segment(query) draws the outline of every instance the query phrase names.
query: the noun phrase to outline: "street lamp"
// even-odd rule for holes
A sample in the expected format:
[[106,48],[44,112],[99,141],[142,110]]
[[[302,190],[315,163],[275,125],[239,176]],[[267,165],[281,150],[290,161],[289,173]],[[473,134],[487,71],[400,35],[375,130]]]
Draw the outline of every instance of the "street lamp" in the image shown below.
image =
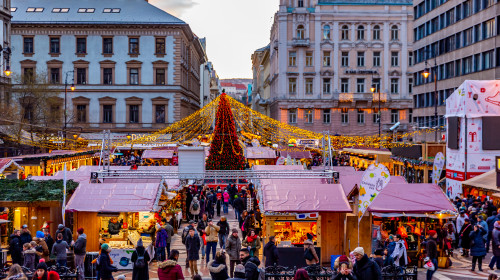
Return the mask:
[[379,85],[373,83],[370,89],[373,94],[377,89],[378,93],[378,114],[379,134],[378,132],[379,141],[381,141],[381,95]]
[[[437,80],[437,60],[435,54],[434,57],[434,66],[432,69],[434,81],[434,106],[435,128],[435,141],[437,144],[438,140],[438,110],[437,112],[438,104],[437,106],[438,101]],[[426,80],[430,75],[430,71],[427,65],[427,61],[426,59],[425,64],[426,67],[422,73],[422,75]]]
[[8,65],[7,65],[5,70],[4,71],[5,76],[9,77],[11,74],[10,66]]
[[67,118],[67,96],[68,80],[68,76],[71,72],[73,74],[72,81],[70,88],[71,92],[75,90],[74,81],[74,70],[73,70],[71,71],[66,72],[65,79],[65,87],[64,106],[64,134],[65,142],[66,144],[66,140]]
[[10,59],[11,49],[8,47],[6,47],[1,50],[3,52],[5,60],[6,65],[5,68],[4,72],[5,76],[9,77],[12,73],[10,67],[10,63],[9,65]]

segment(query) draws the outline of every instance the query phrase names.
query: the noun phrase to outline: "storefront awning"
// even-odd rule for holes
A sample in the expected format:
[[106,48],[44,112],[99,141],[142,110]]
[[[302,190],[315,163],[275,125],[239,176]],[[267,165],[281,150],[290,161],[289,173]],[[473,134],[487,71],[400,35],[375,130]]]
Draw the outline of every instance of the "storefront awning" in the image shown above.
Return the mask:
[[438,185],[431,184],[425,184],[389,183],[375,199],[368,208],[368,212],[393,213],[432,213],[440,211],[457,211]]
[[466,185],[494,191],[499,193],[500,189],[496,187],[496,173],[495,169],[490,171],[482,174],[462,182],[462,185]]
[[276,157],[276,151],[268,147],[247,147],[246,150],[246,158],[249,159],[275,159]]
[[158,204],[161,194],[166,190],[157,183],[111,183],[93,184],[86,182],[80,184],[67,204],[66,211],[93,212],[109,212],[113,213],[124,212],[145,212],[158,210]]
[[145,150],[142,155],[142,158],[145,159],[170,159],[173,157],[174,151],[172,150]]
[[281,185],[273,184],[267,186],[262,190],[263,196],[263,207],[265,212],[307,212],[311,211],[324,212],[353,212],[342,189],[341,185],[337,184],[285,184]]

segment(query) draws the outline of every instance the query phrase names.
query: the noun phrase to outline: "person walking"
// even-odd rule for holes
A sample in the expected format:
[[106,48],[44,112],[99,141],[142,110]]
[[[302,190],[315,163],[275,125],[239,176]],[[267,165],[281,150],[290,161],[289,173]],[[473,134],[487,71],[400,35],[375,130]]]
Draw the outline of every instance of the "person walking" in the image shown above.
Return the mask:
[[259,272],[258,268],[260,264],[260,260],[256,257],[250,256],[250,251],[246,248],[242,248],[240,252],[240,259],[245,268],[245,279],[248,280],[258,280],[259,278]]
[[235,211],[235,216],[239,223],[239,224],[240,229],[243,221],[241,216],[244,209],[244,202],[242,198],[240,196],[236,195],[233,197],[235,197],[233,203],[233,207]]
[[377,264],[372,260],[371,261],[365,253],[363,247],[357,247],[353,252],[356,262],[353,267],[353,273],[355,277],[359,280],[382,280],[381,270]]
[[437,242],[437,238],[438,236],[436,231],[435,230],[431,230],[427,233],[429,234],[429,238],[427,239],[426,246],[427,257],[429,257],[429,258],[434,265],[435,269],[433,270],[428,269],[427,272],[426,279],[428,280],[432,280],[433,275],[436,271],[438,268],[438,255]]
[[12,263],[15,264],[22,265],[22,251],[23,249],[20,238],[21,233],[20,230],[14,230],[13,234],[8,238],[10,238],[9,245],[9,255],[10,253],[12,259]]
[[30,243],[32,240],[32,236],[29,230],[27,225],[25,224],[24,224],[21,229],[21,231],[20,240],[21,244]]
[[[149,269],[148,264],[150,260],[150,256],[143,245],[143,241],[141,237],[137,242],[136,250],[132,253],[131,260],[133,264],[133,269],[132,280],[149,280]],[[163,246],[163,250],[165,249]]]
[[396,244],[395,248],[391,256],[394,260],[394,264],[397,266],[402,267],[406,267],[407,263],[407,254],[405,242],[401,237],[401,235],[397,234],[396,234],[394,238],[394,240]]
[[492,233],[494,229],[494,226],[497,220],[497,211],[495,210],[493,211],[492,212],[492,216],[488,217],[486,220],[486,222],[488,226],[488,234],[487,236],[486,247],[488,253],[490,248],[490,243],[492,239]]
[[52,249],[51,255],[56,255],[56,261],[58,266],[62,266],[66,267],[67,265],[67,249],[69,249],[69,246],[67,242],[63,240],[63,234],[58,232],[57,236],[57,240]]
[[30,243],[25,243],[23,246],[23,253],[24,259],[23,266],[29,268],[30,270],[34,270],[35,266],[35,263],[36,251],[34,247],[33,249]]
[[471,243],[470,234],[471,233],[473,229],[471,224],[470,223],[468,218],[466,218],[464,223],[459,233],[459,235],[461,242],[461,246],[463,250],[462,256],[467,257],[469,256],[469,251],[471,247]]
[[77,280],[84,280],[85,276],[85,266],[84,262],[86,254],[86,252],[87,238],[83,228],[78,228],[80,229],[77,229],[78,236],[76,241],[74,245],[74,260],[75,266],[77,270],[78,276]]
[[222,194],[220,189],[217,190],[216,199],[216,204],[217,216],[221,217],[220,212],[221,208],[223,199]]
[[61,233],[63,237],[62,241],[63,240],[64,242],[65,240],[68,245],[71,245],[72,241],[73,241],[72,238],[73,235],[70,229],[61,224],[58,225],[58,230],[56,231],[55,236],[57,237],[59,233]]
[[220,227],[216,225],[214,225],[212,220],[208,220],[208,225],[205,229],[206,235],[206,240],[207,244],[206,247],[206,262],[207,264],[210,260],[210,253],[212,253],[212,258],[215,258],[216,251],[218,239],[218,233],[220,229]]
[[272,266],[277,266],[279,262],[279,255],[278,250],[275,244],[275,236],[270,236],[269,239],[268,243],[264,246],[264,250],[263,252],[265,259],[265,267]]
[[198,221],[199,219],[199,215],[201,210],[200,203],[197,196],[195,196],[192,201],[190,206],[189,211],[191,214],[193,218],[193,220]]
[[257,234],[256,236],[255,230],[250,230],[250,234],[246,237],[242,243],[242,246],[248,248],[249,251],[251,256],[255,256],[258,257],[260,248],[261,248],[261,242],[260,238]]
[[471,271],[475,271],[476,263],[477,261],[479,271],[483,271],[482,268],[482,260],[486,253],[485,239],[484,237],[488,230],[484,229],[479,223],[474,226],[474,230],[470,234],[471,245],[472,266]]
[[[197,261],[199,260],[200,240],[201,241],[200,237],[196,234],[195,235],[195,230],[196,229],[193,228],[189,229],[189,234],[186,239],[187,259],[189,262],[189,266],[191,274],[191,278],[192,277],[198,273]],[[208,255],[207,258],[208,260]]]
[[226,216],[228,213],[228,208],[229,204],[230,196],[227,189],[226,189],[223,194],[223,212]]
[[310,266],[318,264],[320,260],[315,249],[314,244],[312,240],[312,235],[308,234],[308,239],[304,241],[304,257],[307,265]]
[[[206,240],[206,236],[205,229],[208,225],[208,219],[207,214],[203,214],[202,218],[201,219],[198,224],[197,229],[198,232],[200,237],[204,240],[205,240]],[[201,243],[201,247],[202,259],[205,259],[206,251],[206,246],[205,241],[204,241]]]
[[500,269],[500,222],[495,222],[493,226],[494,228],[492,232],[491,241],[492,239],[492,250],[493,256],[490,262],[489,267],[492,271],[493,270],[496,263],[496,269]]
[[167,255],[170,256],[171,251],[170,249],[172,237],[174,234],[174,229],[172,225],[170,223],[166,222],[165,222],[163,226],[163,227],[167,233],[167,237],[166,244]]
[[108,244],[105,243],[101,245],[101,252],[99,256],[98,262],[98,266],[99,278],[102,280],[113,280],[113,278],[112,273],[118,271],[118,269],[114,266],[112,266],[112,261],[109,255],[111,251],[111,249]]
[[227,238],[226,245],[226,252],[228,253],[230,261],[230,275],[232,279],[235,266],[241,263],[240,258],[240,251],[242,246],[241,241],[238,235],[238,230],[234,228],[233,227],[231,235]]
[[166,260],[165,250],[167,246],[167,244],[168,234],[166,230],[158,224],[157,225],[156,240],[155,247],[157,251],[157,260],[161,262],[162,262]]
[[165,261],[158,264],[158,276],[159,280],[183,280],[184,278],[181,266],[177,263],[179,256],[180,255],[178,250],[172,250],[170,255],[169,256],[168,260]]
[[226,261],[226,254],[222,251],[218,251],[214,260],[210,261],[207,266],[209,271],[212,278],[212,280],[225,280],[229,278],[228,273]]
[[219,242],[221,249],[225,249],[226,241],[229,234],[230,229],[229,225],[225,216],[222,216],[220,220],[217,224],[217,225],[220,228],[218,234],[219,238]]

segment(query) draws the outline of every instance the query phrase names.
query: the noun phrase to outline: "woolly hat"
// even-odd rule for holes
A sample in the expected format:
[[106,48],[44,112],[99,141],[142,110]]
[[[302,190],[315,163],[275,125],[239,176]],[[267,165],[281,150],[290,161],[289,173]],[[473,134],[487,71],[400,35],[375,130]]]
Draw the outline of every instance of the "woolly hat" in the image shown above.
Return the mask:
[[137,242],[137,247],[139,247],[143,246],[143,241],[141,237]]
[[432,237],[433,236],[438,233],[434,230],[429,230],[428,233],[428,235]]
[[238,233],[238,229],[234,228],[232,229],[232,233]]
[[60,230],[64,228],[64,225],[60,224],[58,225],[58,229],[60,229]]
[[105,243],[101,245],[101,249],[107,251],[109,249],[109,245],[106,243]]
[[364,255],[364,249],[362,247],[358,247],[354,249],[353,253],[361,255]]
[[84,229],[82,228],[78,228],[77,231],[78,234],[81,235],[84,233]]
[[349,263],[349,260],[347,256],[343,255],[339,257],[339,263]]
[[39,239],[44,238],[44,233],[41,231],[37,231],[36,234],[36,238],[41,238]]
[[245,273],[245,267],[241,264],[239,264],[235,266],[234,272],[237,273]]
[[46,271],[47,271],[48,268],[46,263],[44,262],[40,262],[36,267],[37,271],[38,269],[42,269]]

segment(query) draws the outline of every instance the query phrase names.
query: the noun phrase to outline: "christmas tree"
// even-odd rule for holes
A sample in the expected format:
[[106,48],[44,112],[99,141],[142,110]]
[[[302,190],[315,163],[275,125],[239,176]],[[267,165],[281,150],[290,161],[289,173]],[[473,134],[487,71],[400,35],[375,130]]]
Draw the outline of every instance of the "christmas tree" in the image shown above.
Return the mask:
[[213,139],[211,143],[210,153],[206,163],[206,170],[243,170],[245,167],[245,160],[242,149],[238,141],[238,137],[236,134],[236,130],[234,118],[225,93],[223,93],[220,98],[216,115],[215,129],[213,133]]

